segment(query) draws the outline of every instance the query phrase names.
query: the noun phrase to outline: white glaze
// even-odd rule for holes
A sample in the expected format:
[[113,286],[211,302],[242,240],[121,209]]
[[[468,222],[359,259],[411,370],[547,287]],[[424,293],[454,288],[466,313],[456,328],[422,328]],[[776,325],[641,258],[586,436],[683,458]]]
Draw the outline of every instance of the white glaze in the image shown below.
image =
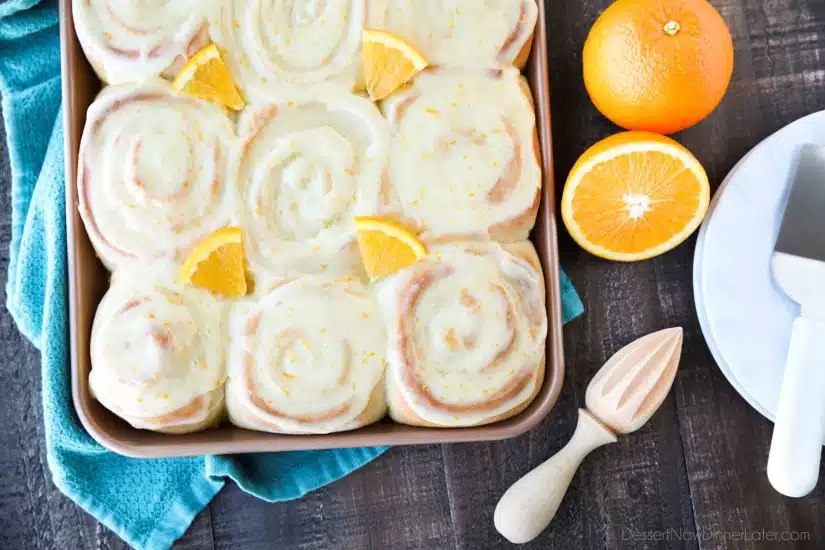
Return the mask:
[[231,142],[234,132],[230,121],[218,107],[192,98],[176,95],[170,85],[157,78],[138,86],[128,85],[107,88],[90,107],[80,146],[78,174],[79,210],[98,255],[110,269],[124,261],[137,258],[145,260],[174,255],[225,224],[231,219],[233,206],[225,184],[228,160],[232,154]]
[[[420,74],[409,89],[391,96],[382,107],[393,129],[388,176],[392,187],[388,210],[401,212],[406,220],[422,228],[427,236],[450,235],[485,235],[492,232],[496,238],[510,241],[525,240],[535,221],[535,210],[541,185],[541,173],[535,148],[535,115],[529,99],[522,89],[518,69],[501,68],[500,78],[495,69],[441,69]],[[512,179],[512,185],[501,186],[500,181]]]
[[[540,381],[539,365],[543,361],[547,328],[542,276],[531,264],[498,244],[492,243],[463,243],[433,246],[427,258],[381,282],[378,291],[379,301],[389,324],[388,393],[392,412],[394,394],[399,393],[405,404],[425,421],[444,426],[467,426],[481,423],[511,410],[530,399]],[[488,399],[516,378],[526,374],[529,379],[517,393],[493,406]],[[428,403],[421,393],[405,382],[405,371],[424,386],[433,396],[433,402]],[[449,405],[478,405],[477,409],[458,412],[449,410]],[[412,353],[412,366],[405,361],[404,345]],[[521,242],[520,247],[532,251],[532,245]]]
[[482,2],[478,0],[380,0],[378,4],[384,4],[384,13],[379,26],[402,37],[419,50],[430,63],[459,66],[477,65],[485,67],[498,63],[513,63],[533,33],[537,19],[538,10],[535,0],[489,0]]
[[248,99],[254,101],[269,101],[269,93],[285,86],[304,86],[327,82],[332,82],[349,91],[355,86],[362,31],[367,17],[367,0],[307,0],[303,2],[266,0],[226,0],[220,7],[220,14],[210,28],[210,33],[225,53],[226,60],[238,84]]
[[[92,368],[89,379],[92,392],[102,404],[138,428],[153,429],[179,428],[204,422],[223,401],[223,387],[226,377],[224,346],[224,306],[206,291],[164,281],[173,280],[168,270],[133,266],[133,269],[118,274],[97,309],[93,325],[90,348]],[[177,418],[157,419],[185,408],[199,397],[203,397],[202,404]]]
[[[291,433],[328,433],[357,427],[377,389],[383,373],[386,350],[386,331],[376,304],[369,290],[356,279],[317,275],[279,282],[259,297],[236,304],[232,317],[227,402],[232,422],[243,427],[267,431]],[[369,420],[375,420],[386,411],[380,396],[381,401]]]
[[74,0],[72,6],[75,28],[80,42],[87,56],[105,81],[113,84],[138,81],[148,77],[160,75],[181,56],[191,55],[190,45],[201,46],[193,43],[200,31],[206,28],[207,20],[216,4],[214,0]]
[[389,138],[388,125],[374,105],[362,97],[325,87],[309,93],[275,94],[271,104],[250,106],[240,118],[239,131],[243,145],[235,186],[240,198],[248,257],[254,269],[276,274],[322,272],[328,269],[349,271],[359,260],[355,237],[354,216],[377,213],[380,177],[387,161]]

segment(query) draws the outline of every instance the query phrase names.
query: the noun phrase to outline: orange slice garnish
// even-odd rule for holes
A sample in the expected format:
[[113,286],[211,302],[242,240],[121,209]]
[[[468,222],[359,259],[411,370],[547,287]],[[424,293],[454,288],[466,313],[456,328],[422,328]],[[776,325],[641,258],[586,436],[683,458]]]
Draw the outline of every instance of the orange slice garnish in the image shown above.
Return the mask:
[[179,273],[179,281],[198,287],[229,298],[244,296],[248,289],[245,257],[243,247],[242,230],[237,227],[228,227],[216,231],[195,246],[189,254],[182,265]]
[[364,29],[362,33],[362,44],[365,86],[372,101],[378,101],[388,96],[407,82],[414,76],[428,65],[427,61],[413,46],[397,35],[385,31],[372,29]]
[[413,264],[428,254],[425,247],[411,230],[396,221],[385,218],[375,217],[356,217],[357,238],[365,271],[371,279],[377,279],[389,275]]
[[172,85],[178,90],[204,100],[216,103],[234,110],[244,109],[245,103],[238,90],[228,68],[224,62],[216,44],[212,43],[205,47],[188,60],[175,79]]

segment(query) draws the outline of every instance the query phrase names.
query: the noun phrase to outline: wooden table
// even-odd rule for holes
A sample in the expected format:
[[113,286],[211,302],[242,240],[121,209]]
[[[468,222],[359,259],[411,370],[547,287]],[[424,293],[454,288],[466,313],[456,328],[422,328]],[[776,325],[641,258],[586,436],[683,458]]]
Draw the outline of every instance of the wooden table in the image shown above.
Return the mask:
[[[492,512],[498,497],[514,480],[562,446],[572,432],[587,382],[607,357],[635,337],[667,326],[682,325],[685,330],[684,355],[674,388],[664,406],[641,431],[593,454],[579,472],[552,526],[528,548],[552,549],[733,548],[738,549],[823,548],[825,542],[780,542],[781,533],[796,533],[812,541],[825,540],[825,482],[805,499],[781,498],[769,485],[764,472],[772,425],[746,404],[724,379],[706,348],[694,310],[691,279],[694,240],[655,260],[629,265],[601,261],[583,252],[564,235],[561,242],[563,265],[582,294],[588,313],[565,328],[567,369],[562,397],[548,418],[535,430],[510,442],[396,448],[354,474],[299,501],[269,505],[248,496],[230,483],[197,519],[180,543],[180,548],[285,549],[481,549],[509,547],[492,527]],[[734,163],[765,136],[799,117],[825,107],[825,4],[820,0],[712,0],[732,29],[736,50],[734,79],[724,102],[708,120],[676,137],[699,157],[716,187]],[[38,353],[19,336],[5,309],[0,314],[0,410],[4,411],[0,438],[0,549],[104,549],[125,547],[119,539],[58,493],[51,482],[46,460],[39,387]],[[616,130],[593,109],[583,89],[580,52],[588,29],[609,0],[551,0],[549,25],[556,179],[561,183],[576,157],[591,143]],[[3,138],[0,156],[3,190],[0,194],[0,272],[5,283],[10,232],[8,159]]]

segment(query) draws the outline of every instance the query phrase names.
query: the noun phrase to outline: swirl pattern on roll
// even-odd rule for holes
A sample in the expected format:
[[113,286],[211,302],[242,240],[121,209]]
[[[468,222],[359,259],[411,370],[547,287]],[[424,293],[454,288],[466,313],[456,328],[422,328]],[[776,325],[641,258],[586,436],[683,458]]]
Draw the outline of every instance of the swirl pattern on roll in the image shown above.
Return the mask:
[[537,20],[538,10],[535,0],[413,0],[379,0],[385,7],[380,26],[410,41],[431,64],[462,66],[489,66],[497,63],[525,65]]
[[309,95],[291,94],[287,97],[276,97],[273,104],[251,106],[243,114],[239,123],[243,147],[236,173],[248,256],[253,268],[280,275],[290,272],[315,273],[334,268],[349,269],[358,261],[354,215],[372,215],[378,210],[380,178],[387,161],[390,129],[376,107],[366,99],[342,91],[317,89]]
[[349,90],[356,84],[362,31],[367,17],[367,0],[307,0],[302,2],[267,0],[229,0],[220,7],[221,15],[210,30],[214,40],[220,45],[237,82],[247,98],[253,101],[268,101],[268,93],[285,85],[302,87],[326,82],[333,82]]
[[137,259],[145,260],[176,255],[230,220],[233,206],[225,181],[234,131],[228,118],[218,107],[192,98],[176,95],[168,84],[154,80],[139,86],[127,85],[107,88],[90,107],[80,146],[78,173],[79,210],[90,238],[99,256],[111,270],[123,262]]
[[225,339],[223,305],[208,292],[182,285],[160,282],[171,278],[142,272],[129,275],[119,273],[97,309],[92,330],[90,350],[92,368],[89,377],[92,393],[99,402],[137,428],[174,433],[193,432],[218,423],[223,413],[226,367],[223,346]]
[[350,277],[335,278],[326,274],[277,281],[257,299],[238,306],[233,314],[227,401],[231,421],[242,427],[278,433],[327,433],[357,428],[380,419],[386,410],[381,381],[386,355],[386,331],[374,298],[360,282]]
[[433,247],[429,257],[381,283],[378,298],[389,324],[389,342],[387,384],[390,412],[397,421],[410,424],[449,427],[480,425],[516,414],[532,400],[543,382],[545,342],[547,331],[543,279],[537,256],[531,244],[526,242],[507,245],[490,242],[472,242],[444,244]]
[[148,77],[164,74],[171,76],[180,68],[185,60],[209,43],[208,28],[208,19],[215,5],[214,0],[80,0],[72,2],[73,15],[76,31],[83,50],[102,80],[112,84],[138,81]]
[[382,106],[393,131],[389,165],[382,182],[381,197],[383,211],[400,215],[426,237],[455,236],[489,237],[503,241],[525,240],[534,225],[540,200],[541,178],[535,117],[528,89],[517,69],[510,67],[491,69],[450,69],[436,66],[421,73],[409,88],[390,97]]

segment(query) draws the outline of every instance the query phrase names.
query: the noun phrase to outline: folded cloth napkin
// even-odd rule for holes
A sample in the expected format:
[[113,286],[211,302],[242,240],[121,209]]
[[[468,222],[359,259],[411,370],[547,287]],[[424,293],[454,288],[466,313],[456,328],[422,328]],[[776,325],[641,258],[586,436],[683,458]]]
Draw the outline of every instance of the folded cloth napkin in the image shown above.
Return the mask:
[[[0,90],[12,170],[12,232],[6,304],[20,329],[41,352],[43,401],[49,466],[57,488],[136,549],[163,549],[171,547],[230,477],[245,491],[269,502],[294,499],[338,479],[380,455],[387,447],[171,459],[141,460],[123,457],[105,450],[84,431],[72,407],[67,354],[67,271],[64,205],[64,171],[58,19],[56,0],[7,0],[0,5]],[[562,276],[565,322],[584,312],[580,299],[568,280]]]

